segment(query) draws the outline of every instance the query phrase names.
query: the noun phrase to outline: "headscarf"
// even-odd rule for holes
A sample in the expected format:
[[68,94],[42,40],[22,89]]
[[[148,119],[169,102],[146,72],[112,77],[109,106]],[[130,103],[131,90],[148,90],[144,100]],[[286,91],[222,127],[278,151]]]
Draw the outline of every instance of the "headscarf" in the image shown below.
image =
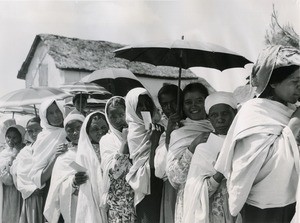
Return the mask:
[[84,122],[85,118],[82,114],[70,114],[68,115],[67,115],[66,119],[65,117],[63,124],[65,128],[66,126],[69,122],[77,120],[76,121]]
[[234,97],[233,94],[233,93],[221,91],[217,91],[219,92],[215,92],[206,97],[205,102],[205,110],[208,115],[211,107],[217,104],[224,104],[228,105],[234,109],[237,109],[237,102]]
[[8,119],[6,120],[2,123],[0,125],[1,125],[0,130],[0,143],[4,144],[6,143],[5,140],[5,135],[7,131],[8,128],[13,125],[16,125],[16,120],[14,119]]
[[93,112],[87,116],[81,128],[79,141],[78,144],[78,148],[76,157],[76,161],[79,165],[84,166],[87,170],[88,179],[86,183],[80,185],[80,188],[78,196],[78,200],[76,216],[76,222],[97,222],[99,223],[106,222],[106,213],[100,207],[101,203],[101,199],[103,192],[102,186],[101,185],[103,180],[102,177],[101,164],[98,159],[95,151],[92,144],[87,131],[87,125],[90,119],[94,114],[99,113],[104,116],[104,114],[100,112]]
[[[150,184],[150,175],[151,177],[149,160],[150,154],[151,144],[149,132],[145,128],[144,121],[136,114],[136,110],[138,101],[140,95],[148,95],[152,99],[151,95],[149,93],[146,89],[142,88],[135,88],[130,90],[126,96],[126,120],[128,124],[128,137],[127,135],[129,149],[130,153],[130,158],[132,159],[133,165],[130,169],[129,173],[127,174],[126,179],[135,192],[135,206],[147,195],[151,193]],[[152,122],[155,123],[159,120],[156,116],[156,107],[155,109]]]
[[25,136],[26,131],[24,127],[20,125],[14,124],[16,125],[12,125],[8,128],[6,132],[10,129],[13,128],[14,128],[20,133],[22,140],[22,142],[24,142]]
[[259,56],[253,68],[251,76],[252,80],[252,84],[256,89],[256,93],[259,95],[264,91],[269,82],[274,69],[287,66],[296,65],[300,66],[300,50],[293,47],[287,46],[276,45],[268,47],[264,50],[262,52]]
[[66,142],[66,134],[64,128],[60,127],[56,127],[49,124],[46,116],[48,108],[55,102],[62,113],[64,118],[64,113],[62,105],[57,102],[56,100],[52,99],[48,99],[42,103],[39,110],[39,114],[41,119],[41,127],[44,129],[39,134],[36,141],[33,145],[33,165],[29,175],[38,188],[42,188],[41,180],[41,176],[44,168],[47,166],[49,161],[56,151],[57,146],[62,143]]
[[[73,175],[77,172],[69,166],[72,161],[75,161],[76,157],[76,147],[71,147],[66,153],[59,156],[56,161],[54,165],[51,177],[51,181],[49,190],[45,205],[44,211],[44,215],[46,219],[50,222],[57,222],[61,212],[63,217],[66,222],[74,222],[75,219],[72,219],[71,213],[72,199],[72,195],[73,191],[72,187]],[[83,122],[85,118],[83,115],[75,114],[70,114],[65,118],[64,123],[65,127],[69,122],[74,121],[78,121]],[[68,181],[65,183],[63,182]]]
[[108,123],[110,131],[100,139],[100,142],[99,142],[101,150],[100,149],[101,157],[101,167],[103,171],[103,197],[102,201],[106,203],[107,194],[110,186],[109,171],[112,167],[114,164],[113,160],[114,157],[118,152],[122,144],[123,140],[122,136],[122,132],[113,127],[108,117],[108,109],[111,101],[117,98],[123,99],[124,101],[124,98],[119,96],[114,96],[107,101],[105,108],[105,113],[106,119]]

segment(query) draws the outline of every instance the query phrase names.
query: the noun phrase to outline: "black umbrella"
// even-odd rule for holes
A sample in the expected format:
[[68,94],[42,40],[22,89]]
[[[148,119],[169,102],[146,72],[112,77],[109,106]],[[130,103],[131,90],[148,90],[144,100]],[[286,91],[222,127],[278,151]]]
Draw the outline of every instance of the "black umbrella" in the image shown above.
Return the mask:
[[[178,86],[180,89],[181,81],[181,74],[182,68],[187,69],[191,67],[205,67],[217,69],[221,71],[231,68],[238,67],[243,67],[251,61],[240,55],[223,47],[214,44],[197,41],[188,41],[183,39],[170,42],[171,41],[157,42],[153,42],[137,45],[124,47],[115,51],[115,56],[117,57],[126,59],[130,61],[136,61],[149,63],[158,66],[171,66],[179,68]],[[179,98],[179,90],[178,92],[178,97],[177,110],[180,111]]]

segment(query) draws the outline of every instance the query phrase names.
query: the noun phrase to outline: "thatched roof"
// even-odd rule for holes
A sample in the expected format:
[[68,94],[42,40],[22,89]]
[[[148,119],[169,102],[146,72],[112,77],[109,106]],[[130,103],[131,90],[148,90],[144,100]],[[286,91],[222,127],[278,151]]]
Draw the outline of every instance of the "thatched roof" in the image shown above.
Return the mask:
[[[21,68],[17,76],[20,79],[25,79],[28,69],[37,47],[41,41],[48,49],[48,53],[54,60],[56,67],[60,69],[71,70],[89,71],[91,72],[100,69],[112,67],[122,68],[126,68],[132,71],[136,76],[146,76],[158,78],[176,79],[178,76],[178,68],[170,67],[162,67],[164,66],[157,67],[149,64],[138,62],[130,62],[124,59],[114,57],[113,51],[124,46],[120,44],[106,41],[85,40],[76,38],[71,38],[48,34],[41,34],[36,36],[26,59],[23,63]],[[196,75],[189,70],[183,70],[182,79],[199,79]]]

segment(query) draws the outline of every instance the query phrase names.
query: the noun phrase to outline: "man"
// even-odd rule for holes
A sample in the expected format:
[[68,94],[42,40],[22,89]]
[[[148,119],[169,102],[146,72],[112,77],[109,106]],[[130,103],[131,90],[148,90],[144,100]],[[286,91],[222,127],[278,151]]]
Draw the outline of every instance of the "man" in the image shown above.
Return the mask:
[[85,116],[86,116],[86,112],[85,109],[87,106],[87,102],[88,96],[87,94],[83,94],[79,93],[81,94],[76,94],[73,98],[73,105],[76,107],[69,113],[72,114],[81,114]]
[[214,132],[210,134],[206,142],[197,145],[191,144],[189,150],[194,152],[189,171],[184,193],[184,206],[183,221],[188,223],[205,222],[235,222],[236,219],[231,216],[228,209],[226,183],[223,175],[214,169],[214,164],[221,149],[226,135],[237,112],[237,103],[233,96],[233,94],[228,92],[215,92],[207,97],[205,100],[205,110],[215,130]]

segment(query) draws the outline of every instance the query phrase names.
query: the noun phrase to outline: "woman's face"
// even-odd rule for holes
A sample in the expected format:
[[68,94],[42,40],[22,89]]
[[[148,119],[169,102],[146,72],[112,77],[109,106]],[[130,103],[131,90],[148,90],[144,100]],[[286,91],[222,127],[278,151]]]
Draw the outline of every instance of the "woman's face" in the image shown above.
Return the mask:
[[114,128],[121,132],[124,127],[125,127],[126,129],[127,125],[125,118],[125,108],[122,106],[118,106],[118,105],[116,106],[109,106],[108,111],[108,117],[109,121]]
[[103,119],[93,119],[89,128],[88,134],[91,141],[95,143],[99,143],[100,140],[102,136],[106,134],[108,131],[108,126],[105,120]]
[[59,108],[58,107],[56,103],[52,103],[48,108],[47,111],[46,116],[49,124],[56,127],[61,127],[63,123],[63,115]]
[[201,120],[206,118],[206,115],[204,105],[205,97],[201,92],[195,91],[191,91],[193,92],[188,92],[184,95],[183,108],[184,114],[189,118],[193,120]]
[[291,103],[293,104],[297,102],[297,101],[300,97],[300,69],[297,69],[296,71],[287,78],[280,83],[272,84],[271,85],[274,91],[274,95],[276,100],[281,102],[284,103]]
[[42,129],[39,123],[37,122],[32,122],[28,123],[27,127],[26,127],[28,135],[29,135],[30,139],[34,142],[36,141],[38,135],[42,130]]
[[147,95],[140,95],[138,99],[138,105],[137,103],[136,113],[141,120],[142,118],[141,112],[144,111],[148,111],[152,114],[150,115],[153,116],[153,112],[155,107],[154,104],[154,103],[151,98]]
[[160,98],[160,104],[163,112],[168,118],[169,116],[176,113],[177,105],[177,99],[175,95],[169,94],[162,94]]
[[78,143],[80,133],[81,125],[82,127],[82,122],[78,120],[75,120],[68,122],[66,126],[65,125],[65,130],[68,138],[73,144],[77,145]]
[[5,137],[7,145],[11,148],[15,148],[19,146],[21,143],[22,145],[22,137],[21,135],[16,129],[12,128],[8,130]]

